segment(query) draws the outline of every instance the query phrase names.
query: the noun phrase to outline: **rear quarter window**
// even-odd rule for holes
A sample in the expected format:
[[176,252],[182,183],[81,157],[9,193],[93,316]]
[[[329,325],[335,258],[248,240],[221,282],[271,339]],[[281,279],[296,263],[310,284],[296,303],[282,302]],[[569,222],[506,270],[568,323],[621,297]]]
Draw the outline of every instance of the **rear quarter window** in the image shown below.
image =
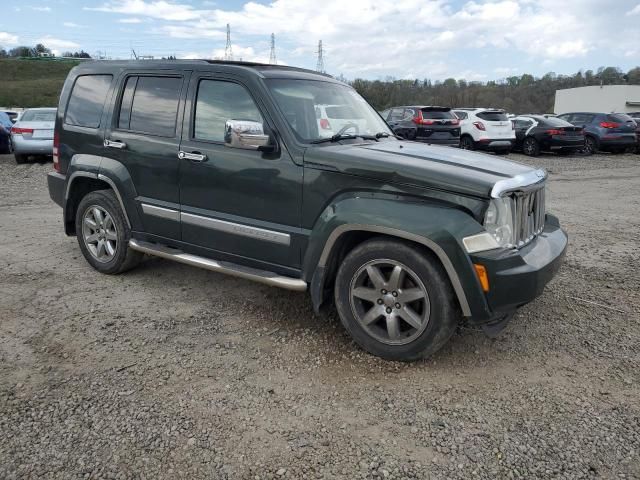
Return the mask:
[[77,78],[73,87],[67,107],[65,117],[65,124],[91,128],[99,128],[100,122],[107,94],[114,76],[100,74],[102,75],[84,75]]
[[490,121],[508,121],[509,119],[505,113],[501,112],[496,112],[484,111],[486,112],[481,112],[476,115],[479,118],[483,120]]
[[607,117],[608,121],[624,123],[634,120],[628,115],[624,114],[609,114]]

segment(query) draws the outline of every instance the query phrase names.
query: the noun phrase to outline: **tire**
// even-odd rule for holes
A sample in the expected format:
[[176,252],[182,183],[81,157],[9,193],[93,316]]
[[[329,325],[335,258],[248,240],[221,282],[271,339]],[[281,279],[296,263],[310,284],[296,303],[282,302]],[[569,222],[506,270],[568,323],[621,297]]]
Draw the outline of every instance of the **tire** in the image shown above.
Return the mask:
[[475,150],[475,143],[472,137],[468,135],[465,135],[461,137],[460,142],[460,148],[466,150]]
[[524,140],[522,149],[524,154],[528,156],[536,157],[540,155],[540,147],[537,141],[532,137],[528,137]]
[[14,154],[16,164],[23,164],[27,162],[28,160],[28,155],[20,154]]
[[[403,242],[381,238],[374,238],[363,243],[352,250],[343,261],[337,273],[334,292],[336,307],[342,324],[358,345],[368,352],[389,360],[412,361],[429,356],[439,350],[451,337],[460,321],[461,316],[446,273],[435,257]],[[404,272],[401,282],[395,282],[393,272]]]
[[109,274],[116,274],[124,272],[133,268],[141,261],[143,254],[129,248],[128,243],[131,236],[131,232],[117,198],[112,190],[97,190],[89,193],[83,197],[77,208],[75,224],[79,246],[87,262],[95,269],[102,273]]
[[597,146],[597,142],[595,138],[591,136],[586,136],[585,139],[585,145],[583,150],[586,155],[591,155],[597,152],[598,148]]

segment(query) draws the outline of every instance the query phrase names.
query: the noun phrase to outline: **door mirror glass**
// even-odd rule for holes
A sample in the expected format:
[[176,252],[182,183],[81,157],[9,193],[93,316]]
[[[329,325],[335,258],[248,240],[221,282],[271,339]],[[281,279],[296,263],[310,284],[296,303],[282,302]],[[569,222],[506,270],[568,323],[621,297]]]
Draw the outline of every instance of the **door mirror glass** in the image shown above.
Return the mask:
[[224,142],[227,147],[251,150],[269,150],[272,148],[270,136],[264,133],[263,124],[259,122],[247,120],[236,120],[230,119],[225,122]]

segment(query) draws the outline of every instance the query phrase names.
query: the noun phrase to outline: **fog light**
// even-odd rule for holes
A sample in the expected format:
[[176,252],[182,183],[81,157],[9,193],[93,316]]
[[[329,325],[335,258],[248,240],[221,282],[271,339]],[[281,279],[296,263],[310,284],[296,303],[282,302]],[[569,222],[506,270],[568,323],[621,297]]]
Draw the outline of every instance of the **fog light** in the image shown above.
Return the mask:
[[490,288],[489,287],[489,282],[488,275],[486,269],[483,265],[479,264],[474,264],[475,269],[476,273],[481,285],[484,292],[489,292]]

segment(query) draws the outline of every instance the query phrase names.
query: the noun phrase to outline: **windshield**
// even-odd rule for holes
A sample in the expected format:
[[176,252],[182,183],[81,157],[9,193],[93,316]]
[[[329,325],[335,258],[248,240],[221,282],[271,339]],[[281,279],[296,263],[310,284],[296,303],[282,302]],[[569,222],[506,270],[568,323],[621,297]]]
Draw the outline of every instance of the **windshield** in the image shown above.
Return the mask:
[[[299,140],[307,143],[330,137],[339,133],[347,135],[375,135],[379,133],[393,135],[386,124],[372,107],[353,89],[345,85],[329,82],[310,80],[268,79],[266,82],[285,118]],[[327,119],[317,113],[322,111],[323,107],[327,114]]]
[[25,122],[33,121],[46,122],[51,122],[55,121],[56,110],[26,110],[20,120],[20,121]]

